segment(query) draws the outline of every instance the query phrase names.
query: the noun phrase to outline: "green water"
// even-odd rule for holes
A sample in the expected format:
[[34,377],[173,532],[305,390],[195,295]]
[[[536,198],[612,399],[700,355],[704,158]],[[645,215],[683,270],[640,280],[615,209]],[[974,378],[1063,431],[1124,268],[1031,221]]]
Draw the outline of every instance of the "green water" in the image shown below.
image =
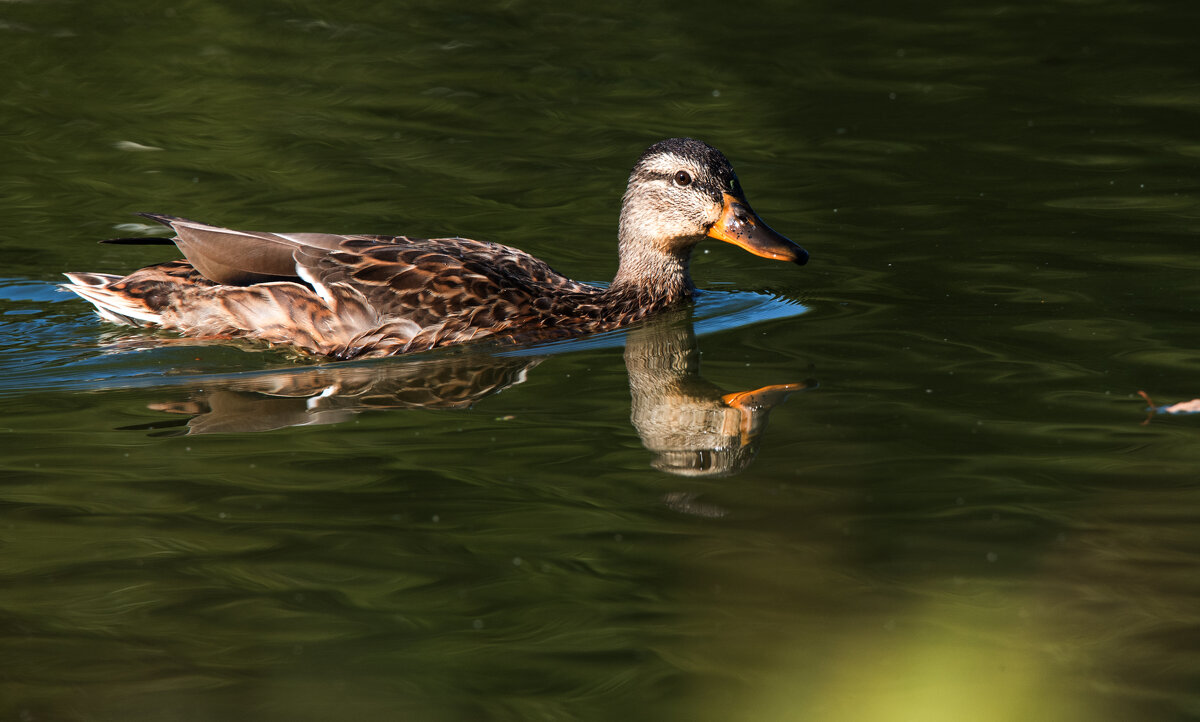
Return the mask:
[[[0,3],[0,718],[19,720],[1185,720],[1200,714],[1200,416],[1151,412],[1139,389],[1163,406],[1200,397],[1196,236],[1200,231],[1200,6],[1187,2],[831,3],[652,4],[189,2],[63,2]],[[171,257],[171,248],[97,246],[94,240],[143,232],[133,211],[157,211],[240,228],[466,236],[518,245],[579,280],[606,281],[615,270],[615,217],[630,165],[650,142],[677,134],[699,137],[726,151],[762,218],[813,253],[806,268],[768,262],[719,243],[702,245],[692,271],[704,295],[696,307],[623,333],[498,355],[489,349],[328,367],[252,346],[180,344],[106,325],[56,284],[64,271],[118,272]],[[723,416],[722,394],[787,383],[792,393],[739,428]]]

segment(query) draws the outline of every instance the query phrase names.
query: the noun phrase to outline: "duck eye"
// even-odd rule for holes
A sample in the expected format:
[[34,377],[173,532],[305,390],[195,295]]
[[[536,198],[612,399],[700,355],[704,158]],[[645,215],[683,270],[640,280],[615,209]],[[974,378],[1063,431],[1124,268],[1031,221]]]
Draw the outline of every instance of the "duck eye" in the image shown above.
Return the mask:
[[675,183],[680,186],[686,186],[692,183],[692,176],[687,171],[681,170],[675,174],[674,179]]

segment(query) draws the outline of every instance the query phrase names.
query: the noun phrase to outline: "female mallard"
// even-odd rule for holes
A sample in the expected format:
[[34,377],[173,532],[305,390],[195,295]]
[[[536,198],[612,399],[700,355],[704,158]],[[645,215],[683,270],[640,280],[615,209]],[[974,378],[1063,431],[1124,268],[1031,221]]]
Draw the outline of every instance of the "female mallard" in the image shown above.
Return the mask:
[[143,214],[172,228],[177,238],[140,240],[175,243],[187,259],[148,266],[125,276],[69,272],[67,288],[94,304],[101,318],[117,323],[174,330],[190,337],[258,339],[340,359],[387,356],[430,349],[490,337],[515,341],[545,340],[619,328],[691,297],[695,288],[687,272],[692,248],[706,236],[729,242],[760,256],[805,264],[808,252],[764,224],[751,210],[731,165],[721,152],[695,139],[677,138],[653,144],[636,162],[623,199],[619,229],[619,270],[608,288],[571,281],[528,253],[506,246],[460,238],[420,239],[396,236],[248,232],[215,227],[165,215]]

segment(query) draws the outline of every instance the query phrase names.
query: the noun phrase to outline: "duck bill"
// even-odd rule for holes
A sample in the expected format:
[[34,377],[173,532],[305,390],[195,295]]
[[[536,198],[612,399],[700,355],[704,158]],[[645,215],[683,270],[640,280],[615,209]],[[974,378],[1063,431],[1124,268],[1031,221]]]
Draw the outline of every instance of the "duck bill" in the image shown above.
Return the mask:
[[803,248],[770,228],[759,218],[745,201],[728,193],[724,193],[723,208],[720,217],[708,232],[708,236],[737,246],[749,252],[762,257],[793,262],[802,266],[808,261],[809,255]]

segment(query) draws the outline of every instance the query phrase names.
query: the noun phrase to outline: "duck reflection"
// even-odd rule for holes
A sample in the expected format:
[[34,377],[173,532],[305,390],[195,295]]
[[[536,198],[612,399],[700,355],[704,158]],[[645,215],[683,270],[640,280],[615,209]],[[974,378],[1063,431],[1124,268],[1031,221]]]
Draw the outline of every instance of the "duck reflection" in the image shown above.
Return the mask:
[[381,409],[463,409],[492,394],[524,381],[526,372],[544,360],[540,357],[499,357],[479,355],[460,355],[401,363],[378,363],[357,366],[337,365],[259,374],[222,383],[219,387],[195,390],[190,401],[152,404],[150,409],[192,415],[185,423],[187,434],[261,432],[296,426],[342,423],[362,411]]
[[[174,424],[157,423],[134,428],[182,427],[162,432],[190,434],[258,432],[297,426],[341,423],[366,410],[413,408],[430,409],[466,409],[484,398],[524,381],[529,370],[541,363],[546,356],[509,356],[469,352],[427,359],[326,366],[251,375],[193,391],[187,401],[151,404],[152,409],[191,417]],[[654,455],[653,466],[668,473],[686,476],[718,476],[736,473],[751,463],[771,408],[812,383],[785,383],[730,394],[703,378],[699,372],[699,351],[689,312],[658,318],[627,331],[624,355],[632,398],[631,420],[644,446]]]
[[770,410],[792,393],[808,387],[806,383],[791,383],[767,386],[753,390],[728,393],[705,379],[699,373],[700,355],[691,319],[665,320],[633,329],[628,333],[624,355],[632,397],[631,420],[644,446],[654,454],[653,466],[669,473],[688,476],[716,476],[733,474],[747,467],[756,454],[759,436],[765,428]]

